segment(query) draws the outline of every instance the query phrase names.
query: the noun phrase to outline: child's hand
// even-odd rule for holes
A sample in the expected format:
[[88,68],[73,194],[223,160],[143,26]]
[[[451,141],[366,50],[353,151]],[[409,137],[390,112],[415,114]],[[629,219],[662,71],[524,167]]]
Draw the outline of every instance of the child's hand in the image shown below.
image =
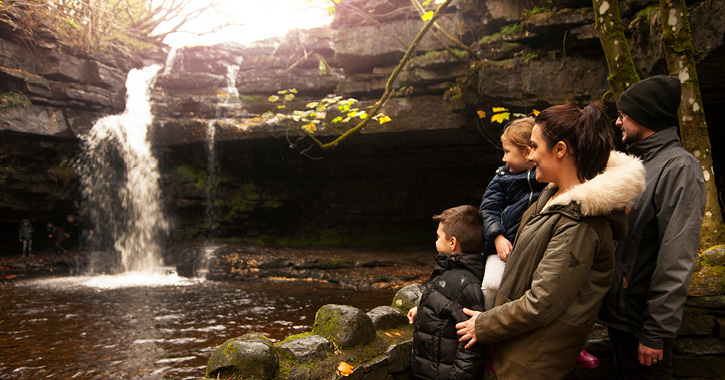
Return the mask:
[[498,235],[494,241],[497,253],[499,257],[502,261],[507,261],[509,255],[512,249],[512,245],[509,240],[502,235]]
[[410,325],[411,323],[412,325],[415,321],[417,314],[417,307],[414,307],[410,309],[407,315]]

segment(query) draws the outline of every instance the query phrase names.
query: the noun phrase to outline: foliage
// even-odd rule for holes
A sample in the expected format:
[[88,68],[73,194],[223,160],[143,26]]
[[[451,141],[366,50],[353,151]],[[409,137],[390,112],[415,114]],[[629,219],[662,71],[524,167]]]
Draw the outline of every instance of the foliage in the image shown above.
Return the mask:
[[9,108],[20,107],[31,104],[31,102],[28,97],[24,94],[20,92],[16,91],[12,91],[0,94],[0,109],[4,110]]
[[[521,113],[514,113],[510,112],[507,108],[503,107],[493,107],[492,110],[491,123],[497,123],[502,124],[505,122],[510,120],[512,115],[515,118],[521,118],[529,116],[529,115]],[[486,117],[486,112],[478,109],[477,114],[480,120]],[[535,108],[530,115],[536,116],[540,113]]]
[[[66,46],[88,52],[101,52],[126,55],[155,46],[161,46],[163,40],[168,34],[176,32],[189,21],[216,7],[222,0],[211,0],[205,7],[198,8],[192,0],[15,0],[0,7],[0,19],[18,31],[21,37],[30,41],[44,39],[49,35]],[[220,25],[213,29],[217,30],[228,25]]]
[[[426,33],[434,24],[438,16],[444,12],[447,7],[453,0],[433,0],[424,2],[423,7],[432,3],[439,5],[434,11],[429,11],[421,14],[421,19],[425,21],[424,26],[418,33],[404,55],[387,80],[384,92],[378,101],[371,107],[364,110],[353,107],[356,100],[352,99],[344,100],[340,97],[332,96],[317,102],[307,104],[308,111],[300,111],[290,117],[279,113],[277,117],[296,119],[303,124],[299,129],[304,133],[303,137],[294,142],[290,142],[291,147],[300,149],[298,144],[308,136],[319,148],[326,149],[335,147],[343,140],[365,127],[372,120],[376,120],[381,124],[391,121],[389,117],[379,112],[391,96],[396,93],[394,86],[395,81],[416,50],[418,44]],[[329,110],[336,107],[339,112],[346,112],[334,118],[330,123],[336,123],[355,120],[359,120],[358,124],[349,129],[330,142],[324,142],[314,137],[313,135],[326,117]],[[274,95],[268,99],[275,102],[280,100],[279,96]],[[300,150],[304,154],[314,145]],[[262,116],[273,116],[269,112]],[[285,108],[286,104],[282,104],[280,108]],[[422,5],[414,1],[418,7]]]
[[[284,114],[280,113],[274,114],[270,111],[261,116],[270,117],[274,116],[303,124],[301,127],[306,133],[312,135],[318,130],[318,126],[325,124],[328,113],[333,112],[339,114],[329,122],[334,124],[341,123],[347,123],[353,120],[357,120],[361,121],[370,117],[367,111],[354,106],[358,101],[352,98],[344,99],[340,96],[328,96],[326,98],[308,103],[305,111],[296,110],[289,114]],[[297,93],[297,89],[280,90],[277,95],[272,95],[267,100],[272,103],[283,102],[276,108],[281,109],[286,108],[286,103],[294,100]],[[382,124],[392,121],[390,117],[380,113],[371,117]]]

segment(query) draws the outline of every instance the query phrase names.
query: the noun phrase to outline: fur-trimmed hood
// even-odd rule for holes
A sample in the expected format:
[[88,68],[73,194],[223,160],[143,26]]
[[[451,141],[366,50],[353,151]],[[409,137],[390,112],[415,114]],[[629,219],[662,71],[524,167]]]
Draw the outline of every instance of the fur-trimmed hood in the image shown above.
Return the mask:
[[[625,208],[631,204],[632,200],[640,194],[645,188],[645,170],[641,161],[637,157],[615,151],[611,151],[605,170],[594,178],[574,187],[552,200],[543,208],[542,213],[556,205],[566,206],[572,203],[577,203],[582,216],[606,215],[615,210]],[[546,188],[554,188],[553,183]]]

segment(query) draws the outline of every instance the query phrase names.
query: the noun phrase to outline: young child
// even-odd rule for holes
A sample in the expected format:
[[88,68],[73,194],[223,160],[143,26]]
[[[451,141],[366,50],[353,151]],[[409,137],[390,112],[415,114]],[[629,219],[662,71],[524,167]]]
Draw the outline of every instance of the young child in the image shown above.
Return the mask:
[[20,226],[19,231],[19,239],[22,243],[22,257],[26,257],[26,255],[32,257],[32,238],[33,228],[28,219],[23,219]]
[[483,375],[483,348],[480,344],[466,350],[465,344],[459,343],[455,325],[468,318],[462,311],[463,307],[483,311],[483,296],[480,285],[484,270],[484,259],[480,252],[483,241],[481,232],[482,226],[481,216],[474,206],[466,205],[448,209],[432,218],[439,222],[437,233],[436,248],[437,252],[436,265],[416,307],[411,308],[408,314],[409,323],[414,324],[413,354],[411,366],[414,377],[420,379],[481,379]]
[[512,249],[513,243],[524,211],[538,199],[541,191],[547,184],[536,182],[536,173],[532,162],[528,161],[527,157],[531,149],[529,146],[534,120],[533,116],[514,120],[506,126],[501,137],[504,154],[502,160],[506,165],[499,167],[494,177],[487,187],[482,199],[479,209],[483,218],[485,243],[484,256],[487,256],[482,288],[485,299],[485,310],[489,310],[494,306],[495,300],[507,259]]
[[[514,120],[506,126],[501,137],[504,154],[502,160],[506,165],[499,167],[495,176],[487,187],[479,209],[483,217],[485,245],[484,254],[487,258],[482,286],[485,302],[485,310],[491,309],[494,305],[505,267],[505,263],[511,251],[524,211],[537,200],[546,183],[536,182],[536,172],[532,162],[527,159],[531,149],[529,145],[534,122],[533,116]],[[598,366],[598,359],[583,349],[576,363],[585,368],[594,368]],[[492,366],[492,353],[490,345],[487,349],[487,370],[495,372]]]

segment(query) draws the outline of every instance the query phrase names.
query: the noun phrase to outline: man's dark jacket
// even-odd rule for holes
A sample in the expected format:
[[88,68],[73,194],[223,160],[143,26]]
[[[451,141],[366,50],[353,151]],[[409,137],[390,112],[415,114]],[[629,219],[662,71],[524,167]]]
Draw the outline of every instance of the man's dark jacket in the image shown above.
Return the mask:
[[615,268],[612,285],[605,297],[599,315],[599,321],[610,327],[636,335],[641,343],[650,348],[663,349],[663,338],[675,338],[682,319],[683,309],[699,246],[699,235],[704,214],[706,193],[703,174],[698,160],[681,147],[676,126],[658,132],[631,145],[628,151],[643,160],[646,172],[646,187],[642,194],[633,201],[628,219],[628,231],[625,239],[615,245]]

